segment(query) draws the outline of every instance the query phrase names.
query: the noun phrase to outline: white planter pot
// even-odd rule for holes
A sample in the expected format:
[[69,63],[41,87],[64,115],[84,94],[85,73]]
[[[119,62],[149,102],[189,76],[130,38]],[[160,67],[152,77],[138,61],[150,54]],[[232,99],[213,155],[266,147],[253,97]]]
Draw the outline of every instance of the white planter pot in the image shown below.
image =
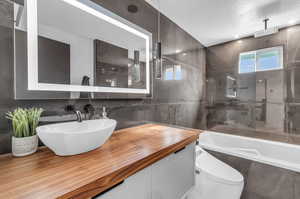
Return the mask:
[[38,143],[38,139],[37,135],[33,135],[35,136],[20,138],[12,137],[12,152],[13,156],[19,157],[29,155],[37,151]]

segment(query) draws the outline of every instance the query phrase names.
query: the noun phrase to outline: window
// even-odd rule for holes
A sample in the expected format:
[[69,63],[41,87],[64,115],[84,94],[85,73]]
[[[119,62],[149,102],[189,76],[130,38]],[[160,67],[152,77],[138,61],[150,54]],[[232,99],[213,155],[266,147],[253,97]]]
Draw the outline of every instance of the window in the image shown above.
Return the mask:
[[167,66],[165,70],[165,80],[182,80],[182,73],[181,66],[179,65],[170,65],[172,66]]
[[262,71],[274,70],[278,70],[283,68],[283,48],[281,45],[280,47],[276,47],[263,49],[255,51],[248,52],[242,53],[240,54],[239,63],[239,73],[248,73]]
[[240,60],[239,69],[239,73],[246,73],[255,72],[255,67],[256,57],[255,52],[249,52],[251,53],[246,53],[240,54]]
[[165,73],[165,80],[173,80],[173,73],[174,73],[173,69],[174,71],[173,67],[168,67],[170,68],[166,68]]
[[175,74],[175,78],[173,79],[177,80],[181,80],[182,79],[182,75],[181,66],[179,65],[175,65],[174,68]]

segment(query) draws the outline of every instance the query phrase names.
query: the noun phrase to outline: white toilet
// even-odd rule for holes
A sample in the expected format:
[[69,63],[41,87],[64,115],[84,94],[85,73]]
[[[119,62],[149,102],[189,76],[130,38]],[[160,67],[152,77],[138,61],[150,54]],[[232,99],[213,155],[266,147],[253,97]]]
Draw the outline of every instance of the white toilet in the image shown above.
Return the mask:
[[228,165],[217,159],[199,147],[197,147],[196,152],[197,156],[196,157],[196,167],[197,171],[196,178],[196,183],[195,187],[192,191],[187,198],[190,199],[240,199],[241,194],[244,186],[244,179],[242,175],[236,170]]

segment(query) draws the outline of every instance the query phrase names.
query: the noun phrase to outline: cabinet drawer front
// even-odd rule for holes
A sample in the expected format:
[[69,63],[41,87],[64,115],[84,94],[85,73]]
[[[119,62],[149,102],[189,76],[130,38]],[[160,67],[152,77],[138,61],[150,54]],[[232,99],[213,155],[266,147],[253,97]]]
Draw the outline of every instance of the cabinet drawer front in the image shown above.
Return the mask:
[[194,186],[195,180],[195,143],[194,143],[170,155],[152,166],[152,199],[179,199],[188,191]]
[[182,196],[194,186],[195,180],[195,143],[185,147],[166,157],[158,162],[128,178],[122,183],[108,190],[93,199],[181,199]]
[[150,174],[151,170],[150,168],[146,168],[134,175],[124,180],[124,182],[112,188],[107,190],[95,197],[93,198],[96,199],[150,199],[151,197],[150,189],[151,185],[151,176]]

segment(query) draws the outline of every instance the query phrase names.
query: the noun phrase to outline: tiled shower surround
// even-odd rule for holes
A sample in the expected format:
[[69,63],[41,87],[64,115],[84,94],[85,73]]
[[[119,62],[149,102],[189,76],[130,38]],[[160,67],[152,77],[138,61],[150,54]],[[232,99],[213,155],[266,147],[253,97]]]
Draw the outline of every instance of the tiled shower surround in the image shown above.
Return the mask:
[[[300,135],[299,127],[300,123],[299,107],[300,103],[300,87],[299,83],[300,75],[300,25],[296,25],[285,29],[281,29],[279,33],[259,38],[250,37],[214,46],[207,48],[207,97],[208,103],[207,108],[208,112],[207,119],[208,128],[220,129],[229,127],[239,129],[254,130],[258,132],[265,132],[283,136],[283,139],[294,139],[289,137]],[[238,74],[239,54],[241,53],[265,48],[276,47],[277,46],[283,46],[284,70],[271,71],[243,74]],[[228,90],[226,87],[227,75],[237,79],[237,96],[235,99],[226,97]]]
[[275,167],[257,162],[233,156],[217,152],[209,151],[209,153],[213,155],[217,158],[226,163],[232,167],[238,170],[244,177],[245,183],[244,188],[241,199],[300,199],[300,175],[299,173]]
[[[105,99],[99,100],[93,99],[93,105],[100,111],[103,105],[108,107],[109,117],[118,120],[118,128],[121,128],[142,123],[145,121],[152,121],[196,128],[204,128],[206,123],[202,102],[205,96],[205,49],[201,44],[166,17],[161,15],[161,34],[163,57],[170,63],[181,65],[184,73],[183,79],[178,81],[172,80],[168,81],[164,80],[153,79],[153,92],[151,97],[147,97],[143,99],[109,99],[113,96],[103,95]],[[77,100],[14,100],[14,87],[13,30],[13,9],[12,4],[5,0],[0,1],[0,112],[0,153],[6,153],[11,151],[11,129],[9,123],[5,117],[5,113],[18,107],[41,107],[45,109],[47,115],[61,115],[65,114],[64,107],[68,104],[74,104],[78,109],[82,110],[84,105],[89,104],[88,100],[81,99]],[[142,27],[153,34],[153,44],[157,42],[158,16],[158,11],[153,8],[144,1],[138,0],[92,0],[95,2],[137,25]],[[139,11],[135,14],[127,12],[127,6],[133,4],[138,6]],[[174,52],[178,49],[182,51],[177,54]]]

